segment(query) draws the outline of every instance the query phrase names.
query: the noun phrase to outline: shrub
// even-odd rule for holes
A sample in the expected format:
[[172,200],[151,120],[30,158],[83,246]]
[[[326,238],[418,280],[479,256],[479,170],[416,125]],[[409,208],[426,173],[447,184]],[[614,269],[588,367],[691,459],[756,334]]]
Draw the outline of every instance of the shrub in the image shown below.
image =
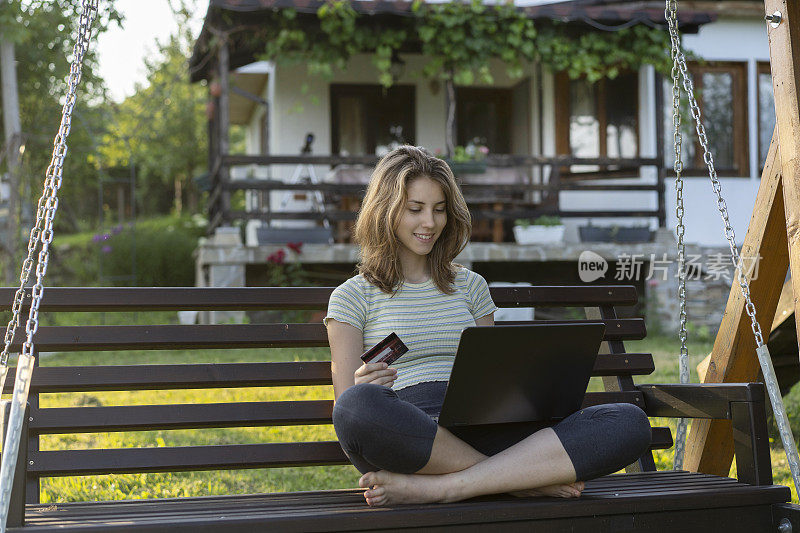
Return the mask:
[[93,234],[84,234],[69,236],[60,243],[54,239],[54,251],[51,262],[52,270],[51,285],[72,286],[193,286],[195,282],[195,263],[193,255],[199,237],[204,234],[205,220],[198,218],[172,216],[141,221],[135,224],[117,225]]

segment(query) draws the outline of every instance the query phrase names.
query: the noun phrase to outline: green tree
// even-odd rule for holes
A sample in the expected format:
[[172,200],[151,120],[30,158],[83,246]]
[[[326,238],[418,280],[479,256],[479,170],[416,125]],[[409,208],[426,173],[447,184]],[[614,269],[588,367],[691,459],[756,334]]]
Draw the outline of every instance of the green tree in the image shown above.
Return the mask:
[[[52,156],[54,138],[60,123],[67,78],[80,14],[80,2],[73,0],[8,0],[0,4],[0,26],[4,35],[15,43],[16,65],[24,152],[21,162],[18,185],[20,190],[23,219],[22,240],[27,241],[25,226],[31,225],[36,200],[41,193],[45,173]],[[59,213],[55,221],[57,230],[78,229],[82,221],[96,212],[96,206],[85,201],[96,188],[96,169],[90,160],[95,148],[91,132],[101,133],[105,127],[103,105],[106,100],[106,89],[103,82],[97,75],[96,37],[112,24],[121,24],[121,16],[112,6],[99,10],[93,29],[92,38],[86,54],[68,143],[69,151],[64,163],[62,188],[60,194]],[[0,147],[6,142],[0,131]],[[0,163],[0,173],[6,170]]]
[[184,18],[177,33],[171,36],[167,42],[160,44],[157,58],[146,62],[147,83],[137,87],[135,93],[113,109],[114,121],[110,124],[99,149],[100,162],[107,167],[135,166],[137,173],[137,202],[145,212],[167,212],[172,208],[179,214],[186,206],[191,211],[196,211],[198,194],[192,178],[204,170],[207,160],[207,138],[205,113],[206,97],[204,85],[190,83],[187,63],[191,50],[192,39]]

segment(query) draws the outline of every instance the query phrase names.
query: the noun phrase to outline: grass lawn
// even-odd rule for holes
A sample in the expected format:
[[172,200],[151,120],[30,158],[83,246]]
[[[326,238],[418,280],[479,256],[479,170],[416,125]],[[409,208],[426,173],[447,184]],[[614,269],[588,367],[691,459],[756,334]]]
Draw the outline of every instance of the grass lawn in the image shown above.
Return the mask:
[[[41,483],[42,503],[91,500],[105,500],[313,490],[355,487],[359,474],[352,466],[290,468],[180,473],[164,473],[46,478]],[[308,427],[236,428],[42,436],[41,450],[84,448],[148,447],[295,441],[336,440],[332,425]],[[295,387],[47,394],[41,396],[41,407],[47,407],[224,402],[332,399],[332,386]],[[43,357],[41,365],[48,366],[110,364],[165,364],[211,362],[247,362],[307,360],[327,360],[330,352],[322,348],[304,349],[257,349],[230,351],[182,351],[49,354]],[[655,337],[644,341],[632,342],[626,345],[629,352],[652,352],[656,361],[656,373],[636,380],[640,383],[674,383],[678,381],[677,342],[673,339]],[[791,476],[777,438],[777,447],[771,452],[776,483],[791,484]],[[694,367],[712,349],[709,342],[697,342],[690,345],[693,381],[697,380]],[[671,469],[673,450],[664,450],[655,453],[658,469]],[[787,399],[787,405],[800,407],[800,389],[795,388]],[[675,420],[653,419],[653,425],[668,425],[675,429]],[[590,388],[597,390],[603,386],[598,378],[593,378]],[[793,501],[797,502],[797,496],[793,490]]]

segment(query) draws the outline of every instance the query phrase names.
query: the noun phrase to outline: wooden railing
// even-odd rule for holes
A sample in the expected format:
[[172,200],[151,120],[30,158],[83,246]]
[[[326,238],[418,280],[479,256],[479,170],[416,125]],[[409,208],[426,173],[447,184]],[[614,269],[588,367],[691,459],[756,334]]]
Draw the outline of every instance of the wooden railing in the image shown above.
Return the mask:
[[[658,158],[623,159],[492,155],[484,161],[488,169],[515,169],[526,178],[523,183],[473,183],[468,174],[460,174],[457,165],[453,170],[459,180],[476,226],[494,226],[495,241],[498,227],[518,219],[532,219],[543,215],[587,218],[629,217],[657,219],[661,228],[666,222],[664,194],[664,168]],[[379,158],[372,156],[349,156],[275,155],[271,156],[227,155],[216,160],[211,170],[211,188],[209,198],[209,232],[213,232],[218,226],[234,224],[238,221],[259,220],[268,223],[279,220],[329,221],[339,227],[337,240],[341,240],[356,217],[358,200],[364,195],[366,183],[304,182],[291,183],[274,179],[231,179],[231,169],[242,166],[271,167],[306,165],[336,167],[340,165],[360,165],[366,168],[373,167]],[[562,191],[589,191],[601,194],[614,194],[623,191],[649,191],[656,196],[656,209],[606,209],[563,210],[559,197]],[[268,199],[271,191],[319,192],[324,196],[325,212],[278,210]],[[245,209],[232,209],[231,197],[240,191],[246,191],[266,200]],[[656,182],[641,183],[641,170],[646,167],[655,168]],[[607,184],[598,180],[627,178],[636,182]],[[594,167],[590,172],[570,172],[571,167]]]

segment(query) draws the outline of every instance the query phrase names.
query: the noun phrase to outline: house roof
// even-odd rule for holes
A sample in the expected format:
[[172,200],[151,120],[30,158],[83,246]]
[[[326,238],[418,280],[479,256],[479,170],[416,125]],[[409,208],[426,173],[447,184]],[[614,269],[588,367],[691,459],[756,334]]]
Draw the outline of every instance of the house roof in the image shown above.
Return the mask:
[[[665,25],[663,1],[587,0],[550,1],[546,0],[516,0],[516,7],[533,19],[555,20],[610,31],[640,23],[655,25]],[[215,33],[231,28],[252,28],[262,19],[266,23],[266,15],[276,10],[292,8],[302,15],[313,16],[326,0],[210,0],[208,9],[202,30],[195,44],[190,63],[191,81],[209,78],[213,64],[210,44]],[[354,10],[365,15],[385,19],[401,16],[412,16],[412,0],[350,0]],[[701,9],[683,5],[679,11],[679,23],[683,32],[696,32],[698,27],[716,19],[716,10]],[[235,35],[230,35],[230,68],[234,69],[255,61],[258,53],[246,39],[237,39]]]

